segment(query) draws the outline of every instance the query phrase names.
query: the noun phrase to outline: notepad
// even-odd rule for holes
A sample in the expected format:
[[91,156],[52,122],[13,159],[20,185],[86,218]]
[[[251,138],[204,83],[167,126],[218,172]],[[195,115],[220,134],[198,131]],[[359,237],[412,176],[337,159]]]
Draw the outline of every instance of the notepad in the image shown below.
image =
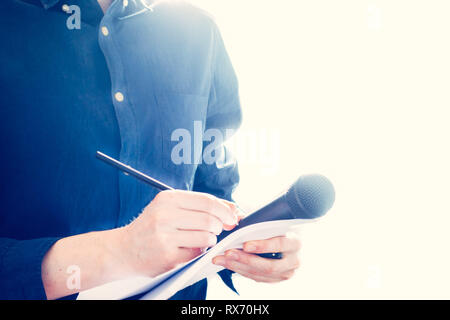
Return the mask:
[[154,278],[144,277],[138,277],[117,281],[98,287],[81,292],[78,297],[79,300],[90,299],[124,299],[145,293],[141,299],[151,300],[164,300],[169,298],[180,290],[214,274],[225,268],[213,264],[212,260],[215,256],[222,255],[226,250],[236,248],[242,248],[243,243],[252,240],[261,240],[284,235],[292,228],[297,225],[316,221],[319,219],[292,219],[290,220],[280,220],[263,222],[250,225],[231,233],[204,253],[188,262],[180,265],[173,269]]

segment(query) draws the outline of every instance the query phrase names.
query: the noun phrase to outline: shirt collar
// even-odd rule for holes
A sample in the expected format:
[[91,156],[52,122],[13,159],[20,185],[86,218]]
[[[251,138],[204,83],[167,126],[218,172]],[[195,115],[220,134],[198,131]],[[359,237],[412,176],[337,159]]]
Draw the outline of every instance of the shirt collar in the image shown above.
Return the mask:
[[100,6],[96,0],[67,0],[63,1],[57,0],[21,0],[21,1],[40,6],[47,10],[59,11],[63,13],[62,9],[54,6],[60,2],[68,5],[75,4],[81,6],[82,11],[81,20],[93,26],[98,25],[103,17],[103,12]]

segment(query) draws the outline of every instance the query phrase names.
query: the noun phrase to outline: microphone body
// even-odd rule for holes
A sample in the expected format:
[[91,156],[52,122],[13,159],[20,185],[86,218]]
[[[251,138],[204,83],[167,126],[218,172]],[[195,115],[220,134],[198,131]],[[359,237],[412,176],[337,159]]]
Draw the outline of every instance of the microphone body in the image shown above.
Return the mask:
[[230,234],[238,230],[253,224],[270,221],[297,219],[309,220],[318,218],[324,215],[331,208],[334,203],[335,197],[335,193],[334,188],[330,181],[325,177],[321,175],[314,174],[301,176],[286,192],[276,199],[243,219],[233,230],[222,232],[217,238],[218,242]]

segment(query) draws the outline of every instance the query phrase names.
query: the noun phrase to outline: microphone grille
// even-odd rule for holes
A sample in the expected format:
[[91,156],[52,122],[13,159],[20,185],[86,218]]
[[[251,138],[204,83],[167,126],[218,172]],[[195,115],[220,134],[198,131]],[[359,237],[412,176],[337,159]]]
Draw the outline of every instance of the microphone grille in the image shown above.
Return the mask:
[[316,174],[311,174],[302,176],[292,185],[286,194],[286,199],[289,206],[295,217],[295,218],[306,219],[314,219],[322,216],[333,206],[335,199],[335,191],[331,182],[324,176]]

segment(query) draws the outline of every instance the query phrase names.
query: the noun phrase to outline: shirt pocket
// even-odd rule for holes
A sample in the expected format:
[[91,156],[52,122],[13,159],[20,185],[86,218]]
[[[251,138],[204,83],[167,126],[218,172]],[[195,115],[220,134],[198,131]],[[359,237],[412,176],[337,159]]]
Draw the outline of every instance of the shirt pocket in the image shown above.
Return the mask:
[[170,93],[161,93],[156,95],[156,100],[161,123],[162,153],[161,161],[167,174],[175,179],[172,183],[175,188],[191,189],[196,169],[198,165],[202,161],[203,139],[208,103],[208,97],[199,95]]

